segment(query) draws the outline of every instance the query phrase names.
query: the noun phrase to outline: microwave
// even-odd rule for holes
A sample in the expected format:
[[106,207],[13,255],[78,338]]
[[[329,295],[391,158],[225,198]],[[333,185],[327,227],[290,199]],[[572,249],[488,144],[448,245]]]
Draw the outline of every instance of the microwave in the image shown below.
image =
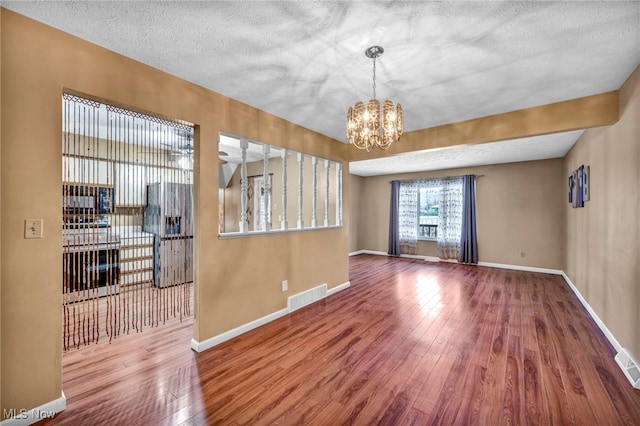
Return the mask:
[[70,215],[103,215],[112,213],[113,209],[113,188],[108,186],[98,186],[75,184],[65,184],[63,187],[63,213]]

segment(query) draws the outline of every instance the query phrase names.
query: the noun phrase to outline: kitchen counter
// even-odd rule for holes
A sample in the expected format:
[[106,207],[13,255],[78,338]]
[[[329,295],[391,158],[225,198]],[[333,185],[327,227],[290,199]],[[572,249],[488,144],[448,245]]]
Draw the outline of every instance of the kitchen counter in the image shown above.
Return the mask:
[[111,228],[112,232],[120,236],[120,239],[127,239],[144,238],[153,237],[154,235],[153,233],[142,231],[140,226],[115,226]]
[[120,244],[120,235],[114,232],[109,228],[86,228],[84,229],[63,229],[62,234],[62,243],[64,252],[71,252],[91,250],[114,249],[118,249]]
[[132,288],[132,286],[148,286],[153,283],[154,267],[154,234],[143,231],[139,227],[131,226],[112,227],[119,236],[120,240],[120,280],[121,288]]

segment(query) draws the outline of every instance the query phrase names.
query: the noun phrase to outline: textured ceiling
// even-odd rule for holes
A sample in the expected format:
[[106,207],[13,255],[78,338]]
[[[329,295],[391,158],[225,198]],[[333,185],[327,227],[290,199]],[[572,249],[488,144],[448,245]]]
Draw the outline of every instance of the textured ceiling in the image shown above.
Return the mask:
[[449,168],[456,168],[524,161],[538,160],[563,157],[585,130],[519,139],[502,142],[487,143],[467,146],[463,145],[448,148],[431,150],[411,153],[410,155],[399,155],[369,160],[357,161],[350,163],[350,173],[362,176],[370,176],[388,174],[391,169],[392,173],[438,170]]
[[[405,131],[413,130],[596,94],[618,89],[640,62],[640,2],[207,2],[145,1],[123,2],[23,2],[3,1],[2,6],[313,130],[345,142],[345,111],[355,102],[372,96],[371,60],[364,56],[364,50],[375,43],[386,48],[377,65],[377,97],[401,103],[405,112]],[[444,157],[490,156],[489,147],[478,147]],[[565,143],[576,136],[571,133],[544,144],[555,149],[553,141],[560,139]],[[534,155],[545,155],[538,141],[546,138],[535,138]],[[506,142],[494,145],[494,154],[501,153]]]

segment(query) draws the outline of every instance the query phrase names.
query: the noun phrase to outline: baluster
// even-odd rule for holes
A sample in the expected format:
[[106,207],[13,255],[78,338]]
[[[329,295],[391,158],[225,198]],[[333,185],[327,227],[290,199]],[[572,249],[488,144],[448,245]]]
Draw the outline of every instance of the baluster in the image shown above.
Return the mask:
[[241,167],[241,182],[240,186],[241,192],[240,202],[241,200],[240,222],[239,224],[240,232],[244,233],[248,233],[248,227],[246,209],[247,209],[248,193],[247,195],[248,189],[247,169],[246,160],[246,153],[248,146],[248,141],[245,139],[241,139],[240,143],[241,149],[242,162]]
[[281,225],[281,229],[286,231],[288,229],[287,216],[287,166],[288,150],[284,149],[282,152],[282,188],[282,206]]
[[304,228],[303,211],[303,166],[304,158],[303,154],[299,153],[297,154],[298,166],[298,218],[297,225],[299,229]]
[[271,187],[268,167],[269,159],[270,146],[265,144],[263,147],[263,190],[264,194],[262,196],[263,220],[263,231],[269,231],[271,226]]
[[342,163],[337,163],[336,174],[336,226],[342,226]]
[[330,164],[329,160],[324,160],[325,172],[325,198],[324,221],[324,226],[327,227],[329,226],[329,206],[330,174]]
[[317,227],[317,157],[313,156],[312,159],[312,222],[311,226],[314,228]]

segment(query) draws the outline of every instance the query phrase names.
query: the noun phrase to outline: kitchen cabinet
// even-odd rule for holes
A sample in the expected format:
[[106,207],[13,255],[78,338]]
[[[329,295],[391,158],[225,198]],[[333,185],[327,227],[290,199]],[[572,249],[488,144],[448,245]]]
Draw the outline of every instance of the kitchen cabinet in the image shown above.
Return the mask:
[[135,165],[123,163],[115,163],[115,206],[144,206],[146,202],[147,166]]
[[145,287],[153,284],[154,262],[154,238],[153,234],[142,232],[134,232],[136,233],[121,234],[120,240],[121,244],[120,249],[120,285],[122,289],[134,286],[141,286]]
[[[162,183],[192,184],[192,174],[180,169],[174,168],[147,166],[129,166],[118,169],[117,167],[116,192],[124,194],[120,196],[116,195],[115,206],[126,206],[143,207],[148,206],[149,201],[149,188]],[[149,231],[156,232],[151,230],[147,229]]]
[[149,183],[163,182],[178,183],[192,183],[192,173],[182,169],[178,168],[155,168],[155,174],[150,180],[149,178]]
[[63,156],[62,181],[67,182],[108,186],[113,185],[114,181],[112,162],[104,160]]
[[156,235],[155,264],[155,270],[156,276],[155,281],[155,285],[161,288],[193,282],[193,240],[191,237],[185,238],[161,238]]

